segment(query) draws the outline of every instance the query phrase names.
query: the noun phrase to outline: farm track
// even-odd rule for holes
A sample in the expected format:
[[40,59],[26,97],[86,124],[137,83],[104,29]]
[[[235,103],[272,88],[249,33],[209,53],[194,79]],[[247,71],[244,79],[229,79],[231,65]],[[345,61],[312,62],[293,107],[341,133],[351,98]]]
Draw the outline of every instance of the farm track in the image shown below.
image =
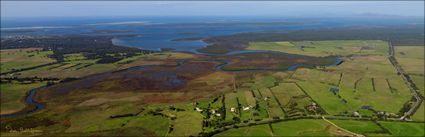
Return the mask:
[[323,116],[322,115],[322,119],[332,125],[338,128],[339,129],[340,129],[355,136],[356,137],[366,137],[364,135],[358,134],[345,129],[340,127],[332,122],[328,120]]
[[413,115],[417,110],[420,106],[423,101],[424,97],[420,95],[419,90],[418,92],[416,86],[413,82],[408,75],[397,61],[395,57],[394,51],[394,47],[390,41],[388,42],[389,48],[388,50],[389,54],[388,59],[389,59],[391,63],[394,67],[396,69],[397,73],[401,75],[405,83],[413,94],[413,96],[416,100],[415,104],[408,110],[410,111],[405,112],[404,116],[399,119],[404,120],[408,117]]

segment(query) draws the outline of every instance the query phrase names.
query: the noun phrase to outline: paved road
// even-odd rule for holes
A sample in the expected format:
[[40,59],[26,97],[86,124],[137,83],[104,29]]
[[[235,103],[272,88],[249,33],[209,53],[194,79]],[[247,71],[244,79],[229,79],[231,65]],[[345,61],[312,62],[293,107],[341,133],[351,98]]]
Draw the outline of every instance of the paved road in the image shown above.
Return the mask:
[[412,80],[408,77],[407,73],[405,72],[401,66],[397,61],[395,57],[394,48],[394,47],[390,41],[389,44],[389,55],[388,57],[390,61],[397,71],[402,77],[405,83],[413,94],[413,95],[417,101],[415,103],[410,109],[411,110],[407,111],[403,117],[400,118],[405,121],[408,116],[412,116],[417,110],[420,106],[423,101],[424,98],[420,95],[419,91],[416,90],[415,85]]

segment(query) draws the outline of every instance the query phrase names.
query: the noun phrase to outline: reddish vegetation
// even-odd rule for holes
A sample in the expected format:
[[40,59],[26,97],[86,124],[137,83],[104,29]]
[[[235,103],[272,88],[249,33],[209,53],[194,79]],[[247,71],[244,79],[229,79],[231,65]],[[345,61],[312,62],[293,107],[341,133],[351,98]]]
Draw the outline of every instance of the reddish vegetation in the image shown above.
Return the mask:
[[103,94],[106,96],[102,98],[110,98],[114,100],[115,96],[107,96],[111,94],[104,94],[101,92],[126,93],[130,93],[132,95],[141,97],[144,103],[170,103],[186,101],[204,97],[218,93],[228,91],[233,88],[233,77],[228,75],[234,75],[227,72],[217,72],[216,67],[219,68],[219,62],[209,61],[198,61],[201,60],[228,60],[230,63],[224,66],[224,69],[244,70],[251,69],[263,70],[272,69],[286,69],[288,66],[299,63],[315,65],[316,64],[329,64],[335,60],[331,57],[323,58],[312,57],[274,52],[262,52],[260,53],[245,53],[226,56],[204,57],[200,57],[196,60],[190,60],[183,62],[177,60],[177,65],[170,64],[166,65],[149,65],[112,72],[105,73],[92,76],[81,79],[52,86],[44,89],[36,95],[36,101],[55,104],[68,103],[73,103],[77,104],[93,98],[101,98]]
[[174,90],[181,89],[185,87],[187,82],[195,78],[211,73],[213,70],[214,64],[206,62],[190,62],[182,65],[182,66],[175,68],[154,67],[146,68],[142,71],[138,70],[133,70],[127,71],[117,75],[113,75],[108,81],[116,81],[120,85],[124,85],[128,88],[136,90]]
[[46,88],[44,94],[37,98],[43,100],[53,97],[61,96],[75,91],[90,92],[88,93],[97,92],[111,92],[132,91],[141,93],[145,92],[147,93],[181,91],[187,92],[194,88],[193,86],[206,86],[202,84],[192,84],[187,86],[188,82],[194,79],[210,74],[215,71],[214,68],[216,64],[211,62],[189,61],[177,66],[149,66],[131,69],[123,71],[107,73],[89,77],[83,79],[61,84]]
[[29,116],[31,117],[27,117],[20,119],[1,119],[0,122],[2,123],[0,126],[0,130],[2,131],[6,131],[15,130],[20,131],[20,130],[33,128],[41,126],[48,126],[53,125],[59,123],[57,122],[47,118],[35,116]]

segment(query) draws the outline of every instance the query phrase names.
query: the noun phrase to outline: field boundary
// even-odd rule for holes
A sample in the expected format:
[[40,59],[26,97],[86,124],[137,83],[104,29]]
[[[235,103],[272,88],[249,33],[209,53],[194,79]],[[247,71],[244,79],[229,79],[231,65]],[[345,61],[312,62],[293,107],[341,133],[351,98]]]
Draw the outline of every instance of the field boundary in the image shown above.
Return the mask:
[[352,134],[357,137],[357,136],[360,137],[366,137],[364,135],[358,134],[345,129],[338,126],[332,122],[326,119],[325,116],[322,116],[322,119],[332,125],[338,128],[339,129],[340,129],[348,133]]

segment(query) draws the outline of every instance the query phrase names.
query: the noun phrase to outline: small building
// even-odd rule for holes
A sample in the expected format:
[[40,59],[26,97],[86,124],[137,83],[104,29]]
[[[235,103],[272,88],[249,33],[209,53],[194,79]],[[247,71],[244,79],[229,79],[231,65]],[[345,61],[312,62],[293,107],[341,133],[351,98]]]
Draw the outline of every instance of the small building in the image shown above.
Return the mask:
[[243,107],[243,110],[246,111],[250,109],[252,107],[250,106],[246,107]]
[[361,117],[360,113],[356,111],[354,113],[353,111],[353,116],[357,117]]
[[197,107],[195,108],[197,112],[202,112],[203,110]]
[[230,108],[231,113],[232,112],[235,112],[235,108],[231,107],[233,108]]

